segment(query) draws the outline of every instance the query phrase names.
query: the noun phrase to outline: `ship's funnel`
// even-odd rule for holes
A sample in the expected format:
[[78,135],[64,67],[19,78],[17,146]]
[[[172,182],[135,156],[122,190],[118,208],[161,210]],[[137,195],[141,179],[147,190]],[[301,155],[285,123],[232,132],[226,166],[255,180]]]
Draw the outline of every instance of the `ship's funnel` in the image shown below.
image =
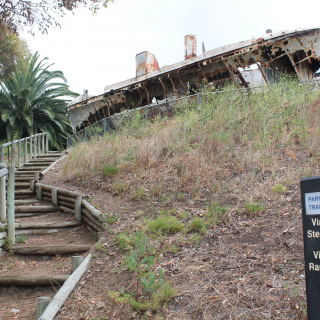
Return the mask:
[[186,35],[185,38],[185,60],[190,58],[198,56],[197,55],[197,37],[194,35]]

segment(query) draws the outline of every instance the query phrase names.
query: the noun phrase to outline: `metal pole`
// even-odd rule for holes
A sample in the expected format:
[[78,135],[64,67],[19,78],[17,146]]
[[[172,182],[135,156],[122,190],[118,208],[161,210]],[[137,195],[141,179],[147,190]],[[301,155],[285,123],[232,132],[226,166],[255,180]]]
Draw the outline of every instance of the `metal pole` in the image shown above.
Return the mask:
[[21,148],[21,139],[19,139],[18,146],[18,167],[20,168],[22,167],[22,163],[21,159],[22,161],[21,157],[22,155]]
[[14,165],[9,167],[8,185],[7,200],[8,198],[7,205],[7,234],[9,242],[9,244],[14,245],[15,243],[15,212],[14,208],[15,194],[15,169]]
[[33,138],[31,135],[30,138],[29,145],[30,143],[29,148],[29,161],[31,161],[33,156],[33,144],[32,142]]
[[13,142],[11,144],[11,166],[14,167],[15,167],[15,146]]
[[28,162],[27,161],[27,138],[24,138],[24,163]]
[[85,130],[85,141],[87,141],[87,136],[86,127]]
[[106,122],[106,118],[103,118],[103,127],[104,133],[105,135],[107,131]]
[[201,103],[201,94],[199,93],[197,93],[198,101],[198,105],[202,104]]
[[46,153],[49,153],[49,136],[47,132],[46,135]]

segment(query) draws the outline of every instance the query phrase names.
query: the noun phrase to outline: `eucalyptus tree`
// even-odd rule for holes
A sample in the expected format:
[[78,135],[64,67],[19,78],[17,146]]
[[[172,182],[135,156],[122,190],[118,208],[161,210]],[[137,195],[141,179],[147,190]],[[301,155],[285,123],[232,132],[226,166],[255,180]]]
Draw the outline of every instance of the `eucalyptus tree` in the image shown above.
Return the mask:
[[51,64],[46,63],[47,57],[39,61],[39,54],[36,52],[30,59],[27,69],[21,72],[15,72],[10,79],[0,82],[0,111],[1,119],[5,126],[6,137],[8,141],[20,138],[41,132],[48,132],[51,145],[56,148],[61,149],[65,143],[66,137],[72,133],[72,129],[69,120],[66,116],[67,103],[71,100],[66,97],[76,97],[78,94],[69,90],[66,79],[61,71],[50,71]]

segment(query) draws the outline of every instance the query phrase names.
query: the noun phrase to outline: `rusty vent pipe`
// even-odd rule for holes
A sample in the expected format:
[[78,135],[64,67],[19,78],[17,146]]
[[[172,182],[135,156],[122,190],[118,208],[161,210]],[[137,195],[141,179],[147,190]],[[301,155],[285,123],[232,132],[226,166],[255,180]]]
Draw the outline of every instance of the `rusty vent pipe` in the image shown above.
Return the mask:
[[186,35],[185,38],[185,60],[190,58],[198,56],[197,55],[197,37],[194,35]]

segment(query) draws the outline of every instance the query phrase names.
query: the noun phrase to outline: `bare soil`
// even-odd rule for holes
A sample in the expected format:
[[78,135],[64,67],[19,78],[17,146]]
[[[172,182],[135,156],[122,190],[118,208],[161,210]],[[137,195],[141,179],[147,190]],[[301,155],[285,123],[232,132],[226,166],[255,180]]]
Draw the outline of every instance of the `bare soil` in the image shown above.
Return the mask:
[[[298,184],[292,183],[284,195],[277,195],[267,201],[267,209],[261,214],[253,214],[245,211],[245,203],[237,203],[236,198],[226,195],[219,195],[220,205],[228,205],[229,208],[223,220],[201,237],[191,233],[185,235],[177,234],[165,237],[158,244],[159,255],[154,266],[155,271],[160,267],[164,269],[166,278],[177,291],[173,300],[156,313],[149,309],[146,313],[139,313],[127,304],[117,319],[204,319],[305,319],[305,284],[300,194]],[[110,314],[112,302],[108,295],[108,290],[133,292],[133,284],[136,278],[122,263],[128,252],[121,251],[114,243],[114,237],[122,231],[143,228],[145,224],[140,211],[147,216],[156,216],[159,210],[173,210],[177,216],[186,210],[190,211],[192,216],[204,216],[206,201],[191,202],[186,199],[182,201],[175,199],[168,205],[156,200],[133,201],[127,194],[117,196],[108,192],[104,178],[99,174],[90,176],[85,182],[78,180],[63,182],[59,179],[59,171],[63,163],[59,163],[55,170],[48,173],[44,179],[45,183],[89,194],[92,202],[101,210],[112,215],[118,214],[119,219],[110,225],[110,231],[105,233],[103,240],[107,253],[97,253],[90,267],[55,319],[114,319]],[[259,179],[268,178],[269,172],[260,173]],[[170,249],[173,244],[179,248],[178,252]],[[292,161],[287,165],[297,165]]]

